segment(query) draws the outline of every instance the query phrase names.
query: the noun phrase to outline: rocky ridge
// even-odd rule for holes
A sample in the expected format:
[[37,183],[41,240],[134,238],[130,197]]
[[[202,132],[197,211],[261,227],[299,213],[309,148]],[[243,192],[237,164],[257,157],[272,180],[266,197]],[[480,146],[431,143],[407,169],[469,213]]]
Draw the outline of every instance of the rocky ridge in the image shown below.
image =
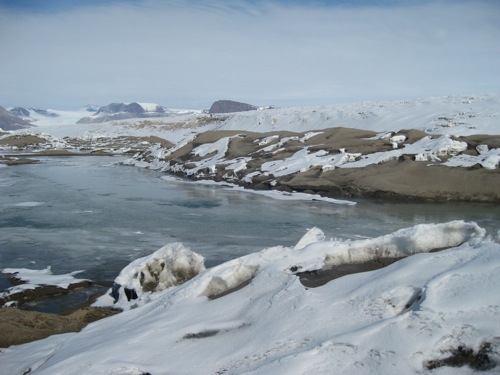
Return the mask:
[[[226,182],[253,189],[272,189],[287,192],[304,192],[329,197],[360,197],[441,201],[483,201],[500,202],[500,193],[496,187],[500,185],[500,174],[497,151],[500,146],[500,136],[474,136],[454,138],[449,136],[432,136],[418,130],[402,130],[381,135],[371,131],[342,128],[330,128],[319,131],[300,133],[283,131],[262,133],[239,131],[212,131],[199,134],[190,142],[171,148],[156,146],[135,156],[129,164],[155,169],[196,180],[207,179]],[[470,160],[469,167],[454,166],[457,160]]]

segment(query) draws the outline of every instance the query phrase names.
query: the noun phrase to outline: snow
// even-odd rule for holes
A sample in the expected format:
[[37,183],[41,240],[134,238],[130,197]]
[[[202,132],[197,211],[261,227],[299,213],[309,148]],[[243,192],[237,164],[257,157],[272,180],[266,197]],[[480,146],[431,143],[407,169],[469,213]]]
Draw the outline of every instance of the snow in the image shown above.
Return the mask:
[[158,108],[162,107],[155,103],[144,103],[140,102],[142,103],[137,103],[145,110],[143,111],[150,112],[156,112]]
[[474,165],[479,164],[484,168],[489,169],[495,169],[500,167],[500,149],[491,149],[490,151],[487,145],[480,145],[476,148],[480,155],[475,156],[471,155],[458,155],[451,158],[446,162],[444,164],[451,167],[455,167],[459,166],[470,167]]
[[[122,313],[91,324],[81,332],[52,336],[44,340],[3,349],[0,355],[2,372],[14,374],[29,370],[34,374],[185,374],[204,373],[301,374],[305,373],[408,374],[428,373],[424,366],[429,361],[447,357],[450,351],[462,344],[475,350],[485,341],[492,345],[490,360],[499,364],[500,336],[498,324],[500,313],[500,295],[495,291],[500,282],[500,244],[493,242],[477,224],[459,221],[446,223],[419,225],[377,238],[343,242],[325,239],[321,229],[313,228],[293,247],[275,246],[207,269],[183,284],[141,296]],[[379,270],[344,276],[317,288],[305,288],[292,269],[312,270],[322,266],[330,259],[351,262],[373,258],[373,251],[405,258]],[[452,373],[471,373],[465,369],[453,369]],[[451,373],[449,369],[436,369],[433,373]],[[176,250],[185,249],[179,244],[174,244]],[[192,264],[198,264],[198,259],[192,258]]]
[[36,270],[21,268],[5,268],[1,270],[1,273],[6,274],[12,274],[18,279],[23,281],[23,284],[18,285],[8,288],[6,292],[0,293],[0,297],[15,294],[25,290],[34,289],[39,286],[46,285],[51,285],[66,289],[71,284],[87,281],[87,279],[76,279],[74,276],[84,271],[81,270],[72,272],[68,274],[54,275],[50,266],[42,270]]
[[12,205],[13,207],[17,207],[28,208],[40,206],[46,204],[43,202],[28,201],[26,202],[21,202],[13,204]]
[[[377,164],[385,162],[389,160],[397,159],[403,155],[414,155],[416,161],[441,162],[441,157],[452,156],[460,152],[467,150],[467,142],[452,140],[448,135],[444,135],[438,138],[425,137],[412,144],[386,152],[378,152],[363,156],[361,160],[350,163],[342,163],[341,168],[357,168],[364,167],[371,164]],[[465,166],[463,163],[455,162],[452,166]]]

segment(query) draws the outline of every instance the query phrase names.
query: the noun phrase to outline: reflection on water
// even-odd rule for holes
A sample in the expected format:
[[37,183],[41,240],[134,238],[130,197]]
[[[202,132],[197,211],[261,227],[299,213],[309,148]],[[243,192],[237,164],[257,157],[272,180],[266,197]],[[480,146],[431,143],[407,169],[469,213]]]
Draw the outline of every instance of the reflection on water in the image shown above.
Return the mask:
[[204,256],[208,267],[230,259],[274,245],[294,245],[309,228],[316,226],[324,230],[328,238],[356,239],[377,236],[420,223],[441,222],[458,219],[475,221],[495,235],[500,226],[500,206],[490,204],[455,204],[387,203],[362,200],[355,206],[344,206],[323,202],[280,201],[256,195],[227,190],[217,187],[161,180],[159,173],[129,167],[112,165],[118,159],[88,157],[84,158],[47,158],[40,164],[2,168],[0,182],[0,268],[7,267],[43,269],[50,265],[55,273],[65,273],[82,269],[86,271],[78,276],[98,280],[112,280],[122,268],[132,260],[149,254],[169,242],[180,241]]

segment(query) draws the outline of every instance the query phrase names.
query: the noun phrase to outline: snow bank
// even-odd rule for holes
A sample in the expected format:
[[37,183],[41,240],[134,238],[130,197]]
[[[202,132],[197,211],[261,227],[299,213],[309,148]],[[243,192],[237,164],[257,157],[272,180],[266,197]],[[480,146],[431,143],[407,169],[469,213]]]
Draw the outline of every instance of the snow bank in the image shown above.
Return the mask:
[[[0,359],[4,373],[63,374],[194,374],[192,373],[313,374],[351,373],[360,374],[428,374],[427,363],[448,357],[459,345],[476,352],[487,344],[491,350],[486,354],[490,368],[500,365],[500,333],[498,325],[500,297],[496,289],[500,282],[500,245],[484,238],[484,231],[473,223],[455,221],[436,225],[421,225],[369,240],[351,241],[351,247],[368,258],[381,245],[391,254],[402,256],[448,246],[457,246],[441,252],[415,255],[378,270],[342,277],[317,288],[305,288],[289,267],[298,264],[323,265],[326,257],[334,253],[340,243],[326,240],[318,228],[311,229],[294,248],[276,246],[208,269],[181,285],[151,294],[142,306],[91,324],[78,333],[53,336],[43,340],[1,350]],[[433,373],[472,373],[469,369],[433,369]]]
[[[203,257],[186,248],[180,243],[167,245],[149,256],[136,260],[126,267],[115,280],[115,286],[112,292],[116,306],[126,309],[131,308],[130,300],[134,299],[133,306],[144,304],[151,300],[151,292],[157,292],[183,283],[199,274],[195,295],[202,295],[212,298],[247,283],[261,270],[272,265],[280,268],[280,272],[291,273],[299,271],[311,271],[343,264],[353,264],[365,262],[380,258],[402,258],[419,253],[424,253],[458,246],[466,242],[474,243],[480,241],[487,233],[475,223],[460,221],[453,221],[448,223],[434,224],[421,224],[376,238],[353,241],[326,241],[323,231],[316,227],[309,230],[298,242],[294,248],[274,247],[227,262],[204,272]],[[105,304],[110,300],[102,299],[99,304]]]
[[468,223],[461,221],[454,221],[449,223],[437,224],[423,224],[417,225],[411,228],[402,229],[391,234],[371,239],[355,241],[349,241],[331,246],[333,250],[326,254],[325,265],[335,265],[349,263],[356,263],[363,262],[382,257],[393,258],[400,258],[409,256],[415,254],[439,250],[458,246],[468,241],[478,241],[484,237],[486,232],[475,223]]

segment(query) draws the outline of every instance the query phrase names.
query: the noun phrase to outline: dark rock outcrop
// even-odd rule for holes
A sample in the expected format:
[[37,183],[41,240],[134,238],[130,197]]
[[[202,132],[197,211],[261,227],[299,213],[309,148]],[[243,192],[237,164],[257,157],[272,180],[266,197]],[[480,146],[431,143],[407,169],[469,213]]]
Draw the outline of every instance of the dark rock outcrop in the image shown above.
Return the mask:
[[228,100],[219,100],[214,102],[211,107],[209,111],[210,114],[226,113],[237,112],[250,111],[258,109],[256,106],[244,103]]
[[7,131],[12,130],[18,130],[28,128],[32,126],[29,122],[23,120],[10,112],[4,108],[0,106],[0,128]]

